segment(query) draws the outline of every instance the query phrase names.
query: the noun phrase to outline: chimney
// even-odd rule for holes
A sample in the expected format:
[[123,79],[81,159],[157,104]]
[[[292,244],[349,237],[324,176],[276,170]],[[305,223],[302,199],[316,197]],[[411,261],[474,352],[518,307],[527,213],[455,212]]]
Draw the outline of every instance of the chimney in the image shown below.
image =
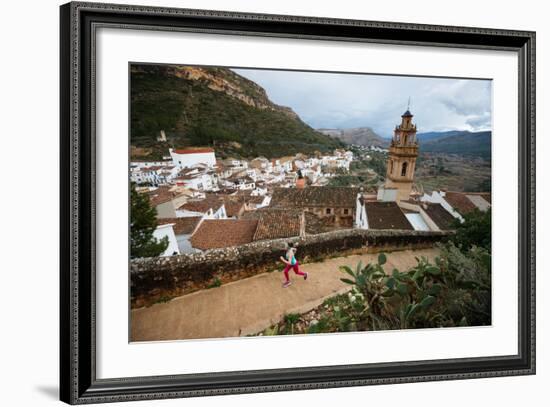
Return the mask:
[[302,174],[301,170],[298,170],[298,177],[296,181],[296,188],[301,189],[303,189],[305,186],[305,181],[306,181]]

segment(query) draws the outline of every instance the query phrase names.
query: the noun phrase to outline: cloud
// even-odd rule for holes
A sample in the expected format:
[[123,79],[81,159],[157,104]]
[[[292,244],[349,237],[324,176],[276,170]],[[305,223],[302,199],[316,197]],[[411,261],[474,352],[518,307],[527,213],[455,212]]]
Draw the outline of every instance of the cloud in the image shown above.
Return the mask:
[[315,128],[335,128],[370,127],[383,137],[390,137],[396,124],[400,123],[400,116],[406,110],[408,98],[412,98],[410,109],[415,116],[414,120],[420,131],[466,130],[491,129],[491,109],[492,85],[490,80],[479,80],[372,75],[243,69],[235,69],[235,72],[252,80],[265,88],[271,100],[278,104],[291,107],[306,123]]

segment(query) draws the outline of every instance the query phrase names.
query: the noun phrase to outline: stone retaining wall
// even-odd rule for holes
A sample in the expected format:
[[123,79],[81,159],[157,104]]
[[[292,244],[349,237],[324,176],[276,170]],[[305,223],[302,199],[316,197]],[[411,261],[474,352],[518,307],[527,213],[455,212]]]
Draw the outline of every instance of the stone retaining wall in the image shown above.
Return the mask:
[[132,308],[140,307],[222,283],[233,281],[281,268],[280,256],[284,254],[286,244],[290,242],[298,244],[297,257],[301,263],[316,262],[331,257],[372,252],[427,248],[448,238],[449,232],[397,231],[392,230],[381,231],[354,229],[348,229],[301,237],[257,242],[237,247],[210,250],[200,253],[166,257],[138,259],[132,260],[130,264],[131,302]]

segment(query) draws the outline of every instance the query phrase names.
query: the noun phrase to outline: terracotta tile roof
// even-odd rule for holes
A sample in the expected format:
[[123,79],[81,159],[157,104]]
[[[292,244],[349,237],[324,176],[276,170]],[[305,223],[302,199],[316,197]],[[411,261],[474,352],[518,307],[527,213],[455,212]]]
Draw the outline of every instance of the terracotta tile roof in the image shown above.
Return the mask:
[[181,175],[176,178],[176,180],[186,181],[194,179],[201,176],[203,174],[189,174],[185,175]]
[[[252,191],[245,191],[234,190],[230,191],[219,191],[214,194],[211,194],[216,196],[220,199],[223,199],[224,202],[237,202],[246,203],[250,197],[250,192]],[[243,193],[246,192],[248,193]]]
[[193,212],[206,213],[210,209],[216,211],[223,205],[223,201],[215,195],[207,194],[204,199],[198,200],[191,200],[184,204],[177,209],[184,210]]
[[302,211],[292,211],[281,209],[270,209],[266,210],[258,211],[259,217],[258,226],[254,236],[254,240],[260,240],[284,238],[290,237],[299,236],[304,229],[305,225],[304,223],[305,219]]
[[241,172],[234,174],[227,178],[228,181],[235,182],[241,180],[244,182],[250,183],[255,181],[249,176],[247,174],[245,171],[241,171]]
[[355,208],[357,195],[360,190],[359,188],[345,187],[312,186],[301,189],[291,188],[275,188],[272,196],[271,206],[276,207],[298,208],[311,207],[333,207]]
[[324,218],[320,217],[313,213],[308,211],[304,211],[305,219],[305,230],[306,234],[318,234],[328,232],[332,230],[338,229],[338,227],[335,227],[331,222],[330,218]]
[[218,173],[222,173],[230,170],[229,167],[223,164],[217,162],[215,171]]
[[251,196],[248,201],[249,203],[256,204],[260,204],[264,202],[265,196]]
[[456,210],[460,213],[463,214],[467,213],[475,209],[476,207],[472,201],[468,199],[465,193],[459,192],[446,192],[444,199]]
[[492,200],[491,195],[491,193],[480,193],[479,195],[483,197],[487,202],[491,204],[492,203],[491,198]]
[[193,247],[203,250],[218,248],[237,246],[252,242],[258,224],[258,220],[232,219],[226,219],[210,220],[204,220],[190,238],[190,241]]
[[440,204],[428,203],[423,203],[422,207],[426,213],[434,222],[441,230],[450,230],[453,223],[455,218]]
[[195,200],[189,201],[178,209],[204,213],[208,211],[211,207],[215,211],[224,203],[226,211],[228,217],[239,216],[245,208],[243,207],[254,197],[250,197],[250,194],[240,193],[230,195],[227,193],[232,191],[221,191],[217,193],[209,193],[205,194],[205,198],[201,200]]
[[224,202],[227,216],[230,217],[235,217],[240,215],[244,209],[245,203],[243,202],[235,201],[228,199],[227,198]]
[[479,196],[486,200],[487,202],[491,203],[491,193],[489,192],[463,192],[463,194],[468,195]]
[[170,190],[174,187],[168,186],[162,186],[147,193],[149,197],[152,206],[157,206],[164,203],[168,202],[175,198],[186,194],[182,192],[178,192],[174,190]]
[[162,169],[167,168],[164,166],[153,166],[149,167],[142,167],[141,170],[143,172],[155,172]]
[[177,235],[187,234],[191,234],[199,223],[202,217],[198,216],[196,217],[191,217],[169,218],[159,218],[158,221],[159,225],[165,224],[169,224],[174,223],[175,225],[173,226],[174,232]]
[[229,195],[233,194],[238,190],[234,188],[230,188],[226,187],[222,189],[221,189],[218,191],[217,192],[218,195]]
[[224,202],[230,202],[228,201],[247,203],[251,198],[251,190],[224,189],[211,194],[210,194],[224,200]]
[[479,194],[475,194],[467,193],[466,195],[469,200],[480,210],[483,211],[487,211],[491,206],[490,202],[483,197],[483,195]]
[[187,148],[183,149],[177,149],[173,150],[174,153],[179,154],[189,154],[208,153],[215,152],[215,150],[211,148]]
[[263,157],[256,157],[250,161],[250,166],[254,167],[269,163],[270,162],[267,158]]
[[409,230],[413,230],[412,226],[396,202],[365,202],[365,206],[369,229],[386,229]]
[[179,171],[178,176],[185,176],[194,174],[198,174],[199,172],[197,169],[193,168],[186,168]]

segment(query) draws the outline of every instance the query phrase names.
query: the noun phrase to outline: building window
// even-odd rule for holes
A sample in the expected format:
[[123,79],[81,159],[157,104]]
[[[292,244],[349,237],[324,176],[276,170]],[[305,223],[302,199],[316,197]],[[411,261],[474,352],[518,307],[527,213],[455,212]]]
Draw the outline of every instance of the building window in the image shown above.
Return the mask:
[[344,209],[343,212],[344,215],[348,215],[349,213],[349,209]]
[[406,176],[407,170],[407,162],[404,162],[402,166],[402,169],[401,176]]
[[329,215],[331,214],[331,208],[326,208],[326,214]]
[[393,172],[394,167],[394,163],[393,160],[390,160],[390,174],[394,173]]

